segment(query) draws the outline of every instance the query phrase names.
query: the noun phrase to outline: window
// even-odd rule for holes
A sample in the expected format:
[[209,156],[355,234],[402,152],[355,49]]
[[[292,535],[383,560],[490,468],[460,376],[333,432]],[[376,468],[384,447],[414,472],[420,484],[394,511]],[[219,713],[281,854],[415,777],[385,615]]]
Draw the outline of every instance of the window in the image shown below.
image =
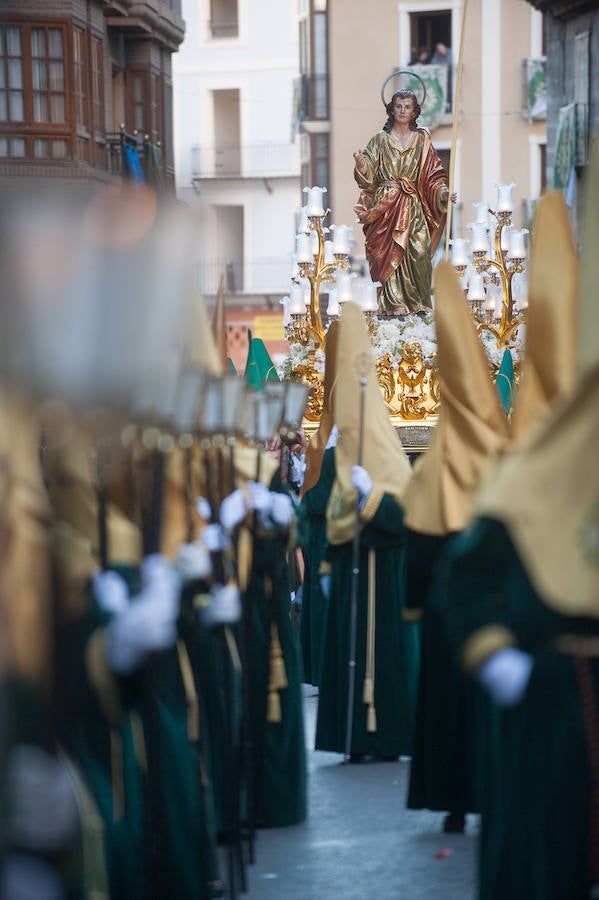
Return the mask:
[[103,48],[102,39],[92,36],[91,41],[91,65],[92,87],[93,109],[93,118],[95,133],[103,136],[105,132],[104,107],[104,88],[103,65]]
[[421,49],[426,49],[429,60],[433,55],[437,44],[442,42],[447,47],[451,47],[451,10],[410,13],[410,36],[411,42],[410,47],[411,59],[415,59]]
[[237,0],[211,0],[210,5],[210,15],[209,32],[212,38],[237,38],[239,33],[238,6]]
[[21,28],[12,26],[0,27],[0,121],[7,122],[25,122],[24,84],[24,65]]
[[[312,184],[329,188],[329,135],[325,133],[321,134],[317,134],[313,136],[313,168],[314,180]],[[330,205],[330,196],[327,201]]]
[[73,35],[74,79],[75,106],[76,120],[78,129],[88,130],[87,92],[86,87],[87,72],[86,69],[86,33],[81,29],[75,27]]
[[[66,80],[66,26],[55,24],[6,24],[0,25],[0,131],[4,131],[0,140],[0,157],[14,159],[24,158],[64,160],[72,157],[72,137],[68,126],[69,114]],[[75,113],[78,124],[84,125],[86,117],[85,34],[80,30],[74,33],[74,85]]]
[[152,142],[156,143],[161,137],[160,116],[160,101],[159,103],[161,85],[159,75],[151,75],[150,90],[150,113],[151,125],[150,138]]
[[145,120],[145,79],[143,75],[133,75],[133,124],[135,130],[143,132]]
[[66,123],[66,91],[64,65],[63,32],[61,28],[32,27],[31,32],[31,53],[33,100],[33,117],[35,123]]

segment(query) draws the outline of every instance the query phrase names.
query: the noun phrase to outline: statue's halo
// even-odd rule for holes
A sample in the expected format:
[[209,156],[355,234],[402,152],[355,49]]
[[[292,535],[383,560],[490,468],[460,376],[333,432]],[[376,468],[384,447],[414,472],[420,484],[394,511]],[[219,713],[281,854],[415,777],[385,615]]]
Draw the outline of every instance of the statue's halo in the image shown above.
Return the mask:
[[[396,70],[385,80],[381,88],[381,99],[385,108],[391,98],[385,100],[385,89],[390,81],[402,75],[408,76],[412,78],[416,78],[420,83],[422,90],[422,96],[418,101],[421,108],[422,108],[426,99],[427,89],[424,81],[417,73],[412,70]],[[397,88],[398,91],[401,88]]]

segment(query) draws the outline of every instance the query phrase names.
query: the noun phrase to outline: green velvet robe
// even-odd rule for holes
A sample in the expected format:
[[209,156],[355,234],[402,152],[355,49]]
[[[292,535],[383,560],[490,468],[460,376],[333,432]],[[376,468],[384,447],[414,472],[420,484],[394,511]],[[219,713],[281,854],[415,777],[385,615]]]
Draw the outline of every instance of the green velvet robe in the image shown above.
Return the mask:
[[[418,675],[419,626],[402,621],[405,536],[402,507],[390,496],[385,494],[374,516],[361,531],[357,623],[356,672],[351,753],[369,753],[383,758],[411,754]],[[352,542],[327,548],[327,557],[331,563],[330,595],[317,720],[316,749],[343,753],[345,749],[348,690],[348,672],[350,633],[350,605],[352,570]],[[378,731],[367,732],[367,708],[362,699],[366,662],[368,592],[368,549],[376,551],[375,704]]]
[[422,613],[420,672],[415,734],[407,806],[412,809],[427,809],[450,812],[460,815],[477,810],[474,779],[474,720],[478,703],[485,703],[476,685],[467,678],[456,663],[431,588],[434,567],[450,538],[420,534],[409,530],[406,555],[407,589],[406,609]]
[[304,682],[319,686],[323,659],[325,631],[328,608],[328,600],[321,591],[320,584],[319,568],[326,550],[326,508],[335,476],[335,465],[334,448],[329,448],[323,455],[320,477],[315,486],[307,491],[301,502],[299,531],[305,564],[304,578],[302,595],[301,641],[304,675]]
[[[65,651],[61,661],[61,709],[60,734],[62,746],[75,763],[101,814],[104,832],[104,852],[111,900],[144,896],[150,887],[160,897],[172,891],[185,900],[206,900],[209,896],[208,882],[218,878],[215,832],[206,813],[210,806],[210,785],[202,783],[197,747],[188,737],[187,703],[176,648],[159,655],[151,664],[126,677],[114,677],[121,717],[109,723],[99,695],[89,677],[85,651],[93,633],[107,624],[110,617],[91,600],[87,612],[67,626],[60,637]],[[137,591],[137,573],[132,570],[124,572],[133,593]]]
[[[554,649],[553,642],[561,635],[599,635],[599,621],[561,615],[547,607],[534,589],[504,526],[490,519],[480,519],[472,529],[452,544],[438,569],[438,590],[448,632],[458,652],[490,626],[508,628],[519,647],[533,656],[534,666],[522,701],[513,708],[502,709],[490,721],[481,721],[483,778],[479,897],[483,900],[584,900],[588,897],[589,858],[590,778],[589,749],[573,658]],[[599,658],[589,659],[597,699],[599,695]]]
[[[302,823],[306,816],[306,764],[301,685],[301,661],[297,635],[290,619],[290,596],[286,558],[287,535],[274,530],[272,532],[262,531],[255,536],[251,577],[245,600],[250,613],[249,630],[250,653],[248,682],[254,779],[253,801],[256,826],[261,827],[278,827]],[[288,686],[280,691],[281,722],[266,722],[270,661],[271,622],[274,618],[277,626]]]

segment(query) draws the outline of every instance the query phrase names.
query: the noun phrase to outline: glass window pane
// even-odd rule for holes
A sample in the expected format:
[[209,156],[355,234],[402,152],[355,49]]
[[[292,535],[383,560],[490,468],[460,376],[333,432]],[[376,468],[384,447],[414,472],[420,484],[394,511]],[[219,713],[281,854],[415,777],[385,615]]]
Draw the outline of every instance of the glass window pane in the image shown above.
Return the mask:
[[0,158],[6,158],[8,155],[8,139],[0,137]]
[[54,123],[61,123],[66,121],[65,97],[61,94],[51,94],[50,105],[51,111],[50,121]]
[[32,56],[37,57],[46,57],[46,36],[45,29],[41,28],[31,28],[31,48]]
[[7,115],[8,109],[7,100],[7,96],[5,91],[0,91],[0,121],[7,121],[8,116]]
[[49,48],[48,52],[48,56],[52,58],[63,58],[63,40],[62,29],[52,28],[48,30],[48,44]]
[[50,86],[50,90],[59,91],[64,90],[64,64],[61,62],[52,62],[49,64],[50,68],[50,77],[49,82]]
[[67,159],[67,140],[52,140],[52,155],[54,159]]
[[142,131],[144,122],[143,121],[143,106],[136,106],[134,112],[134,126],[137,131]]
[[23,85],[23,65],[20,59],[8,60],[8,81],[9,87],[22,89]]
[[24,111],[23,94],[20,92],[10,92],[9,97],[9,121],[24,121]]
[[24,138],[13,138],[11,141],[11,156],[15,158],[24,158],[26,155],[26,146]]
[[134,100],[137,102],[143,102],[143,76],[135,76],[134,83]]
[[6,86],[5,69],[5,65],[4,61],[0,61],[0,89],[5,88]]
[[33,97],[34,117],[34,122],[48,122],[48,107],[47,96],[46,94],[34,93]]
[[33,86],[34,90],[48,90],[48,80],[47,63],[44,61],[38,61],[34,60],[32,63],[32,68]]
[[10,56],[22,56],[21,33],[21,27],[6,27],[6,53]]
[[47,158],[49,155],[49,141],[46,139],[38,139],[40,138],[34,140],[34,156],[37,158]]
[[4,56],[5,51],[4,50],[4,27],[0,25],[0,58]]

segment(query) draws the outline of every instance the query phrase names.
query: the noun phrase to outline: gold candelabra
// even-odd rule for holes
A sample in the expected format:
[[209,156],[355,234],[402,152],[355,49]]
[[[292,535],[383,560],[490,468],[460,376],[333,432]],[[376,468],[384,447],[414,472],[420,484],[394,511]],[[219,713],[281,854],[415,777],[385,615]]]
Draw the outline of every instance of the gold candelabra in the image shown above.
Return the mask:
[[[514,185],[497,184],[498,196],[497,210],[487,209],[483,203],[474,204],[478,209],[477,221],[469,226],[472,230],[472,262],[468,259],[465,249],[466,239],[457,239],[452,242],[454,246],[452,262],[459,275],[463,276],[470,263],[475,273],[471,275],[467,296],[472,305],[473,314],[479,333],[485,330],[492,334],[499,348],[508,347],[515,337],[518,326],[525,322],[524,303],[516,310],[514,299],[513,282],[514,276],[524,273],[526,256],[524,235],[528,233],[527,229],[513,230],[511,192]],[[489,255],[487,212],[496,220],[494,236],[494,256]],[[486,297],[485,288],[501,287],[501,305],[499,310],[492,299]]]

